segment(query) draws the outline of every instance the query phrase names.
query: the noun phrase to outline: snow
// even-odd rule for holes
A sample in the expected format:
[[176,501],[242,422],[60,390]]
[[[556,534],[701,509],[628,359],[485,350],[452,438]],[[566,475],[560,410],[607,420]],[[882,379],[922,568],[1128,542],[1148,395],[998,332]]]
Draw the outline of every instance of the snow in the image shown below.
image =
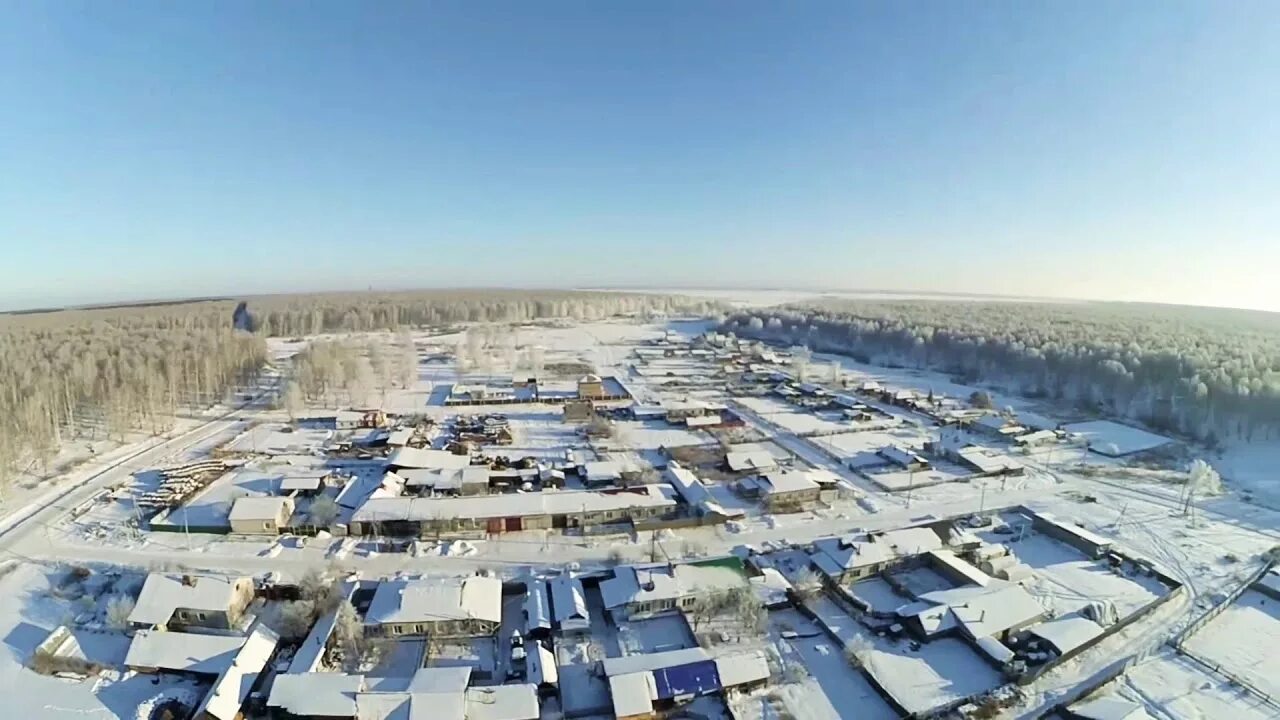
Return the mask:
[[1253,590],[1247,590],[1223,612],[1190,637],[1184,648],[1199,658],[1245,680],[1270,695],[1280,696],[1280,601]]
[[1107,420],[1098,420],[1066,425],[1062,428],[1068,432],[1083,436],[1092,451],[1108,456],[1120,457],[1156,448],[1174,442],[1169,438],[1158,435],[1130,426]]
[[873,612],[890,613],[902,606],[911,603],[913,598],[908,598],[898,594],[887,581],[879,577],[874,577],[869,579],[859,581],[849,586],[850,591],[854,597],[867,603]]
[[1142,704],[1156,718],[1177,720],[1275,720],[1280,710],[1239,688],[1233,687],[1229,681],[1208,671],[1190,658],[1181,657],[1169,651],[1154,659],[1140,664],[1130,670],[1116,685],[1115,695]]
[[782,632],[795,632],[799,636],[789,639],[777,638],[775,642],[784,660],[784,666],[799,667],[817,683],[829,704],[836,712],[841,720],[896,720],[898,714],[875,690],[865,676],[850,665],[840,647],[815,624],[795,609],[771,613],[772,636]]
[[1107,602],[1114,605],[1119,616],[1123,618],[1170,591],[1153,577],[1142,575],[1125,576],[1112,570],[1105,562],[1086,558],[1073,548],[1045,535],[1032,534],[1009,545],[1012,555],[1035,570],[1034,579],[1025,583],[1028,591],[1061,615],[1077,612],[1092,602]]

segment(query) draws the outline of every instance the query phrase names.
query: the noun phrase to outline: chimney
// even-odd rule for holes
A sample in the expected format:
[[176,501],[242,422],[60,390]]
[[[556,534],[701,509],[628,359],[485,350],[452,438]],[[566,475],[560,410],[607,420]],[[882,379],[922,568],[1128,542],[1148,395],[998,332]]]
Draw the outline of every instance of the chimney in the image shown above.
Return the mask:
[[182,585],[189,587],[195,587],[196,581],[194,577],[188,574],[184,574],[181,579]]

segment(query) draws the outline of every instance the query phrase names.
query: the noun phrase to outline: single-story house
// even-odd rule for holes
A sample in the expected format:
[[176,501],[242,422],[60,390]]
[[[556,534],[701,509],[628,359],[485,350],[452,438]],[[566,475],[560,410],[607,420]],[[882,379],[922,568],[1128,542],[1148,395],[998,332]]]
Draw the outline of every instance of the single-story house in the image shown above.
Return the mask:
[[233,533],[250,534],[279,534],[288,524],[294,510],[294,500],[289,496],[263,496],[261,497],[239,497],[234,502],[227,518]]
[[811,560],[816,567],[834,581],[840,582],[870,576],[898,566],[943,547],[942,538],[930,527],[912,527],[852,536],[824,538],[815,541]]
[[950,589],[928,592],[919,596],[919,602],[907,605],[897,610],[905,626],[925,638],[957,630],[972,640],[988,637],[1003,641],[1012,634],[1044,620],[1047,614],[1045,608],[1019,585],[997,580],[985,586],[968,585]]
[[777,469],[778,461],[772,454],[765,450],[739,450],[726,453],[726,465],[730,471],[739,473],[750,472],[754,473],[771,471]]
[[736,689],[746,689],[764,684],[770,677],[768,663],[763,652],[759,650],[725,654],[713,657],[702,648],[688,649],[604,659],[602,663],[609,684],[614,716],[620,720],[656,717],[695,697]]
[[253,597],[254,589],[252,578],[197,574],[173,575],[152,572],[147,578],[128,620],[133,627],[143,629],[152,628],[171,629],[194,626],[218,629],[229,629],[235,626]]
[[350,525],[352,535],[371,534],[376,527],[393,533],[424,536],[434,532],[468,531],[479,530],[496,533],[538,529],[576,528],[662,517],[678,508],[677,491],[666,483],[610,489],[579,491],[546,490],[533,493],[510,493],[469,497],[390,497],[369,499],[353,512]]
[[170,672],[209,676],[218,676],[229,668],[247,639],[245,636],[188,633],[157,630],[139,630],[131,641],[125,660],[125,666],[134,671],[145,673]]
[[357,717],[356,696],[366,689],[365,676],[325,672],[289,673],[275,675],[266,705],[274,717],[291,720],[312,719],[318,718],[322,720],[337,719],[349,720]]
[[454,495],[486,495],[490,489],[491,469],[482,465],[469,465],[461,468],[452,469],[408,469],[399,471],[398,475],[404,479],[406,489],[421,493],[438,493]]
[[913,471],[927,470],[930,466],[929,461],[914,450],[894,445],[887,445],[876,453],[885,460],[906,470]]
[[263,623],[259,622],[254,626],[226,669],[219,675],[192,716],[196,720],[239,720],[244,703],[263,670],[274,655],[279,643],[279,637]]
[[376,589],[365,617],[365,626],[371,635],[386,636],[424,635],[428,633],[448,637],[489,636],[496,632],[501,621],[502,581],[491,577],[471,576],[463,578],[398,579],[381,582]]
[[552,615],[556,629],[563,634],[591,632],[590,617],[585,598],[585,593],[581,580],[564,574],[549,580]]
[[807,471],[797,470],[774,470],[760,476],[760,489],[765,504],[771,511],[800,510],[803,506],[817,502],[821,486],[811,478]]
[[614,569],[613,576],[601,582],[599,586],[605,608],[619,619],[660,613],[689,608],[700,598],[719,595],[748,586],[745,578],[739,571],[719,565],[678,564],[650,567],[622,566]]
[[469,455],[459,455],[443,450],[424,448],[400,447],[393,451],[387,461],[389,470],[396,471],[403,469],[461,469],[471,465]]

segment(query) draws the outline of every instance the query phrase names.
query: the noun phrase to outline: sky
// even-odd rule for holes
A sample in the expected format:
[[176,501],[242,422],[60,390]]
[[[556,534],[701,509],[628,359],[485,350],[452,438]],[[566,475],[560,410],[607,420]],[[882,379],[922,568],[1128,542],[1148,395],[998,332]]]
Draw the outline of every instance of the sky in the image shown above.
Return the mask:
[[1272,2],[850,1],[327,2],[12,0],[0,4],[0,307],[305,291],[478,286],[886,289],[1169,302],[1280,310],[1280,4]]

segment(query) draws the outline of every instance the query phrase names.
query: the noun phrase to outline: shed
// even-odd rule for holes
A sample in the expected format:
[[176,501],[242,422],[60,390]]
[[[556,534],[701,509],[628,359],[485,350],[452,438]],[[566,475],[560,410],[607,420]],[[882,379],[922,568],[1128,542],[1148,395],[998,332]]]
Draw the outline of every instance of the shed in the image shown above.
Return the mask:
[[277,534],[287,526],[294,510],[294,503],[291,497],[269,496],[271,497],[242,497],[235,500],[228,517],[232,532],[246,534]]

